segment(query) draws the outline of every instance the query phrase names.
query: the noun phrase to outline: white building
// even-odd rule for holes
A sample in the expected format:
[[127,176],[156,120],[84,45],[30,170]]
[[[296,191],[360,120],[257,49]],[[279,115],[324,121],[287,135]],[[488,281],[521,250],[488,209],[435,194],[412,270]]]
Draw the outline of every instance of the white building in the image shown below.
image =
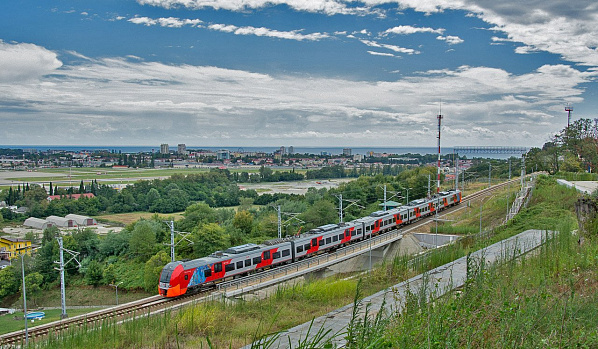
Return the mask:
[[67,219],[73,220],[78,226],[86,226],[97,225],[97,221],[93,218],[85,216],[74,214],[69,214],[64,217]]
[[23,224],[24,226],[42,230],[54,226],[54,224],[43,219],[36,218],[34,217],[29,217],[31,218],[27,218]]
[[160,154],[169,154],[169,145],[167,144],[161,144],[160,147]]
[[76,222],[71,219],[66,218],[57,216],[50,216],[46,218],[46,220],[56,226],[66,228],[77,227],[77,226]]

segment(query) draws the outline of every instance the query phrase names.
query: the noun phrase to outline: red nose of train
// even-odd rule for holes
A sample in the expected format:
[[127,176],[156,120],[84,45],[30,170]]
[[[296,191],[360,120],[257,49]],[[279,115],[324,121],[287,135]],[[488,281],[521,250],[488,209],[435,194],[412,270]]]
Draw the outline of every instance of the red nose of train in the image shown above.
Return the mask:
[[186,288],[182,289],[180,283],[180,277],[183,271],[183,267],[181,262],[172,262],[167,264],[162,271],[158,288],[158,291],[161,296],[168,297],[176,297],[182,295],[186,292]]

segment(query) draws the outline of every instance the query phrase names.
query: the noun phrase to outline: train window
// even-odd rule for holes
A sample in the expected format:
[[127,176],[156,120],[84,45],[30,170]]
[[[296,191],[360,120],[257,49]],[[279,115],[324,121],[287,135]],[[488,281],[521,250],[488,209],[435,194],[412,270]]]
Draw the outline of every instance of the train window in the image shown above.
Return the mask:
[[288,250],[283,250],[282,253],[282,257],[286,257],[290,255],[290,250],[286,249]]
[[356,231],[352,231],[351,234],[352,236],[356,236],[357,235]]
[[360,227],[358,230],[357,228],[357,233],[360,234],[362,233],[362,229]]
[[319,246],[323,246],[325,243],[325,239],[321,239],[318,243],[319,243]]
[[307,251],[310,249],[310,244],[305,244],[304,246],[304,250]]
[[263,259],[265,260],[269,260],[271,256],[271,255],[270,251],[267,251],[263,253]]
[[280,252],[274,252],[273,255],[273,259],[279,259],[280,257]]
[[326,240],[326,244],[330,244],[332,241],[331,237],[328,237]]
[[253,264],[256,265],[260,263],[261,261],[261,256],[257,256],[259,257],[254,257],[253,260]]
[[247,267],[251,266],[251,261],[252,260],[248,259],[246,261],[245,259],[244,265],[245,263],[245,267]]
[[236,263],[236,268],[239,269],[243,268],[243,261],[240,261]]
[[311,245],[314,247],[318,245],[318,241],[317,238],[315,238],[311,240]]
[[184,278],[184,280],[188,280],[189,276],[190,275],[185,275]]
[[303,246],[299,246],[296,248],[297,252],[298,253],[303,252]]
[[332,240],[333,242],[337,242],[338,240],[338,236],[336,235],[334,236],[333,236]]
[[234,264],[229,264],[225,266],[225,270],[226,272],[230,272],[235,270],[235,268]]
[[207,278],[211,276],[212,274],[212,273],[211,269],[205,269],[204,272],[204,276]]
[[222,263],[220,262],[215,264],[214,265],[214,272],[217,273],[221,272],[222,270]]
[[344,235],[345,234],[340,234],[339,236],[338,234],[338,239],[341,240],[343,239]]

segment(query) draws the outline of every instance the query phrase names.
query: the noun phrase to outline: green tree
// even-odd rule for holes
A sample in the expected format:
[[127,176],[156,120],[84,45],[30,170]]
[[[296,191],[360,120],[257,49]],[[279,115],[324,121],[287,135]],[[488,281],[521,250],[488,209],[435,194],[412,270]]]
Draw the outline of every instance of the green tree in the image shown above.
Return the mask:
[[142,261],[146,261],[155,253],[156,245],[156,236],[160,227],[157,223],[145,220],[139,220],[134,226],[129,239],[129,251],[133,256],[138,258]]
[[327,224],[338,222],[338,216],[337,211],[334,205],[330,201],[324,200],[318,201],[304,213],[299,217],[304,221],[311,224],[314,227],[321,226]]
[[95,260],[91,260],[88,265],[85,274],[85,280],[88,285],[92,285],[96,287],[101,284],[103,276],[103,270],[102,266],[99,262]]
[[116,272],[116,268],[114,264],[109,264],[103,271],[103,282],[106,284],[114,283],[117,281]]
[[194,243],[193,246],[195,257],[201,257],[206,256],[218,250],[223,250],[230,247],[230,239],[223,228],[217,224],[213,223],[207,223],[199,226],[193,233],[191,238]]
[[252,214],[250,212],[246,211],[238,211],[235,215],[233,219],[233,226],[238,229],[245,234],[250,234],[253,228],[253,224],[254,218]]
[[180,231],[190,232],[196,228],[201,222],[202,224],[209,223],[215,223],[217,220],[217,216],[215,210],[208,205],[204,203],[197,203],[187,207],[183,215],[185,218],[177,222],[177,226]]
[[19,289],[19,285],[20,280],[17,276],[17,272],[14,266],[9,266],[0,270],[0,299],[12,294],[16,293]]
[[170,262],[170,257],[164,251],[160,251],[153,256],[145,263],[144,270],[144,289],[149,292],[157,292],[157,288],[160,274],[164,266]]
[[[29,274],[25,276],[25,284],[27,295],[27,300],[32,302],[34,306],[38,304],[36,304],[36,299],[39,294],[44,278],[39,272],[35,272]],[[20,288],[21,298],[22,302],[22,285]]]

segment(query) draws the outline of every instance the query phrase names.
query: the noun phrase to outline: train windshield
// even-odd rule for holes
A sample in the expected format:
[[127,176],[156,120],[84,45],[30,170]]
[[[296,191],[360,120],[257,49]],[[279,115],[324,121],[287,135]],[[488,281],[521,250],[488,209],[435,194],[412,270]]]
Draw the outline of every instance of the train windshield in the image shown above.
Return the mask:
[[172,274],[173,270],[170,270],[166,268],[164,268],[161,274],[160,278],[160,282],[164,283],[168,283],[170,282],[170,278]]

